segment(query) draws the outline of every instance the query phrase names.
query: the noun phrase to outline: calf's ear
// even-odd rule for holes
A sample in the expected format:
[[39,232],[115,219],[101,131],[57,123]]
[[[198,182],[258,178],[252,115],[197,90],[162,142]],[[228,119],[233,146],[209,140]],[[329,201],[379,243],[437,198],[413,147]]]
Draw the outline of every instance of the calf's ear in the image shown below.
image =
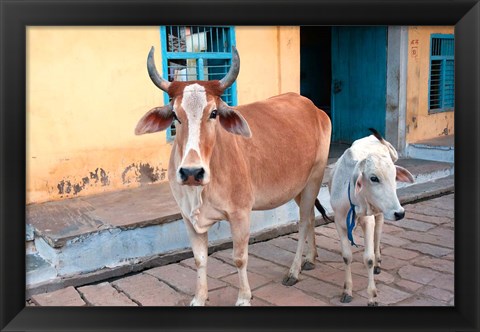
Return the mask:
[[162,107],[156,107],[147,112],[139,121],[135,129],[135,134],[140,135],[149,133],[153,133],[167,129],[171,124],[173,122],[174,118],[173,108],[171,104],[169,104]]
[[395,164],[396,170],[396,180],[400,182],[403,182],[414,183],[415,180],[414,179],[413,175],[406,169],[400,166],[396,165]]
[[219,101],[217,109],[220,123],[224,129],[234,134],[241,135],[247,138],[251,138],[252,134],[248,124],[244,117],[226,104],[222,101]]
[[363,176],[361,171],[355,182],[355,194],[357,195],[362,190],[363,186]]

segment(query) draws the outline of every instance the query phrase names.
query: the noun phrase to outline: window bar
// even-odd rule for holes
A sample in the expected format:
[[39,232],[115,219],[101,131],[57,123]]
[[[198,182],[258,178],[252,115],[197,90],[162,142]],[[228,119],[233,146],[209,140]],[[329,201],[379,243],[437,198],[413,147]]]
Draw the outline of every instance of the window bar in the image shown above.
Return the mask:
[[195,27],[193,26],[192,25],[190,34],[192,43],[192,48],[191,52],[195,52],[196,51],[194,45],[195,32],[194,31]]
[[441,95],[439,99],[440,107],[441,108],[443,109],[445,104],[445,80],[445,72],[446,62],[445,58],[441,60],[442,65],[441,66],[441,71],[440,76],[441,74],[440,83],[440,93]]
[[221,28],[222,34],[222,52],[225,52],[225,31],[223,27]]
[[219,41],[218,28],[215,28],[216,35],[217,39],[216,40],[217,52],[221,51],[220,50],[219,45]]
[[[171,27],[171,44],[172,48],[171,52],[179,52],[174,48],[176,47],[175,44],[179,42],[180,35],[177,27]],[[174,33],[174,29],[176,28],[177,36]],[[177,49],[179,48],[179,45],[178,44]]]
[[197,52],[201,52],[201,41],[200,30],[199,32],[200,28],[201,27],[197,27],[197,34],[198,44],[198,48]]
[[212,28],[209,28],[210,44],[210,49],[207,51],[212,52],[213,52],[213,47],[214,47],[213,43],[213,39]]
[[177,52],[181,52],[181,40],[182,38],[181,27],[177,26],[177,30],[178,38],[177,37],[178,44],[178,48]]
[[204,68],[203,70],[204,64],[204,60],[203,58],[199,58],[197,62],[197,74],[198,80],[204,80]]

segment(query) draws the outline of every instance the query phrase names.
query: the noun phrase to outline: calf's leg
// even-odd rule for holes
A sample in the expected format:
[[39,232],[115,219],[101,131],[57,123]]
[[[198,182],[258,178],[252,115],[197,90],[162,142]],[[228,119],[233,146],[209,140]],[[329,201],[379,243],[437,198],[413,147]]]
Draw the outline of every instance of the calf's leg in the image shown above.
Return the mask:
[[368,285],[367,289],[368,299],[368,306],[377,306],[378,304],[375,299],[377,296],[377,292],[374,279],[374,265],[375,259],[374,246],[375,216],[367,216],[365,217],[361,217],[359,221],[362,227],[364,234],[365,243],[364,244],[365,246],[363,258],[365,266],[367,270],[368,276]]
[[375,215],[375,230],[374,235],[375,257],[374,274],[380,274],[381,272],[381,260],[382,262],[381,256],[380,245],[382,233],[382,230],[384,222],[384,218],[383,214],[377,214],[379,215]]
[[352,254],[351,245],[348,239],[347,235],[346,224],[345,226],[346,215],[339,213],[335,213],[335,224],[340,240],[343,260],[345,264],[345,276],[344,289],[341,297],[340,302],[344,303],[348,303],[352,301],[352,290],[353,286],[351,268],[352,258]]

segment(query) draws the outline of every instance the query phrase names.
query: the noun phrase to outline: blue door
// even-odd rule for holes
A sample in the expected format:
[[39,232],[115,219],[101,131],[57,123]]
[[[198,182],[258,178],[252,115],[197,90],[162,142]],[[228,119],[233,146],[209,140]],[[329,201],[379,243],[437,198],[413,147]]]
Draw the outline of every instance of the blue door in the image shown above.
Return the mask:
[[332,27],[332,116],[333,128],[333,141],[350,143],[357,139],[370,134],[368,127],[376,128],[384,137],[385,133],[386,111],[386,73],[387,43],[387,27]]

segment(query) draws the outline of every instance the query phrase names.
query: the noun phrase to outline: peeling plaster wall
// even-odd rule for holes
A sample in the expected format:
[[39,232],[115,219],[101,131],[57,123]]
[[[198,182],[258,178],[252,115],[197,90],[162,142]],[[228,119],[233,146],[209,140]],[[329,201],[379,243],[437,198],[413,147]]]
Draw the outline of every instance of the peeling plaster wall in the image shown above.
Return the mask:
[[[163,94],[151,82],[146,71],[146,58],[151,45],[155,46],[155,61],[161,74],[160,27],[31,27],[27,28],[27,200],[27,204],[68,198],[127,188],[155,182],[166,181],[171,144],[166,142],[166,132],[147,135],[135,136],[133,132],[138,120],[150,109],[163,103]],[[289,91],[299,92],[299,65],[300,59],[298,27],[235,27],[236,39],[242,62],[238,85],[238,103],[248,103]]]
[[429,81],[430,51],[430,37],[431,33],[454,34],[454,27],[437,27],[415,26],[408,29],[408,65],[407,88],[407,106],[406,139],[407,143],[438,137],[444,135],[449,135],[454,134],[454,112],[445,112],[433,114],[428,114]]
[[[125,188],[147,182],[145,176],[136,175],[150,172],[150,178],[160,181],[166,177],[161,175],[168,166],[168,158],[171,145],[166,143],[165,133],[140,136],[134,136],[134,129],[137,122],[146,111],[163,103],[162,93],[151,83],[146,70],[146,57],[151,45],[160,50],[159,27],[27,27],[27,203],[47,201]],[[161,63],[160,52],[156,52],[156,63]],[[149,165],[150,171],[140,165]]]

